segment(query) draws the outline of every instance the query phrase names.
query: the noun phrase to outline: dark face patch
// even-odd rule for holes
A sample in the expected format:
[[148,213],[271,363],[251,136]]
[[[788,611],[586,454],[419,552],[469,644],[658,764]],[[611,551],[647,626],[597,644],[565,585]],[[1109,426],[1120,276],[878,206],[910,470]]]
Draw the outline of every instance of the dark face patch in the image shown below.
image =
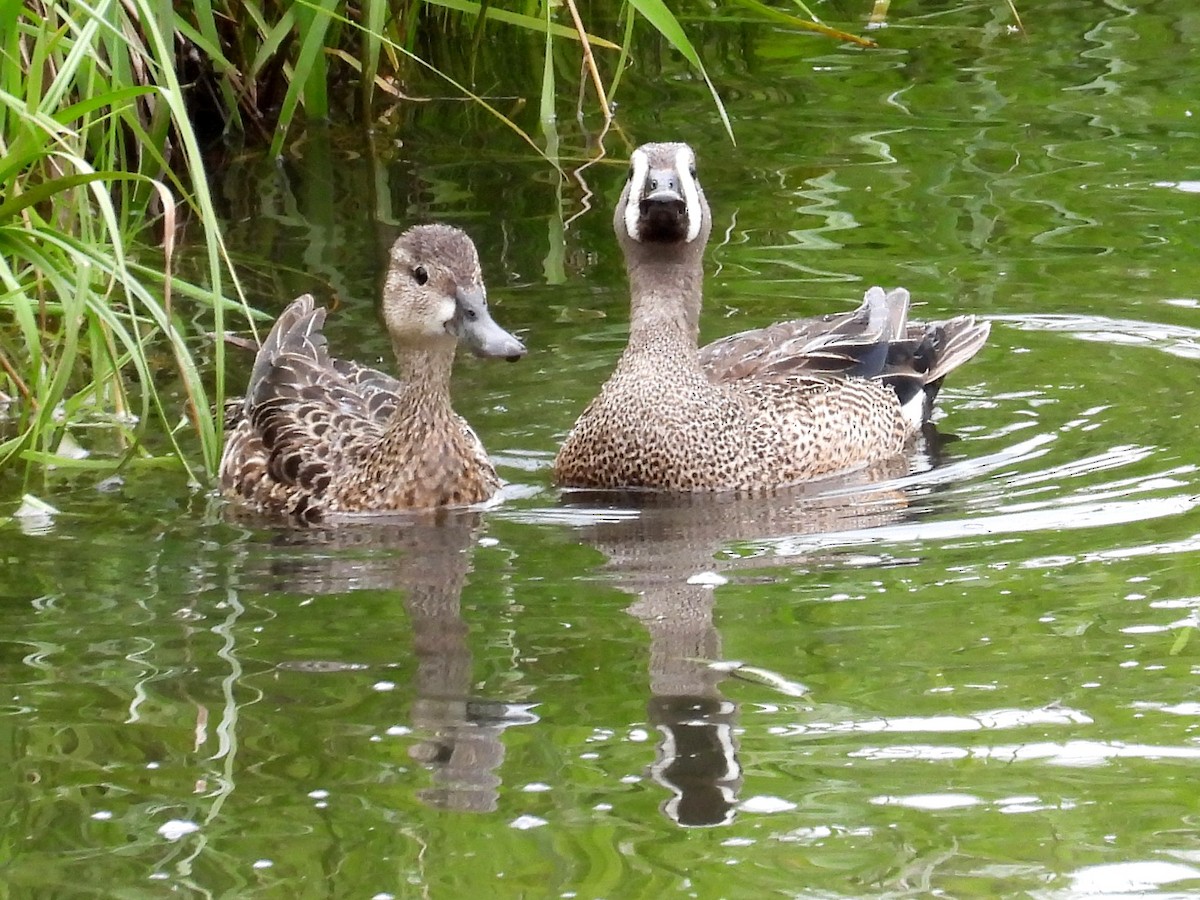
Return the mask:
[[672,200],[642,200],[639,205],[638,236],[641,241],[651,243],[676,243],[686,240],[688,225],[685,202],[681,199]]

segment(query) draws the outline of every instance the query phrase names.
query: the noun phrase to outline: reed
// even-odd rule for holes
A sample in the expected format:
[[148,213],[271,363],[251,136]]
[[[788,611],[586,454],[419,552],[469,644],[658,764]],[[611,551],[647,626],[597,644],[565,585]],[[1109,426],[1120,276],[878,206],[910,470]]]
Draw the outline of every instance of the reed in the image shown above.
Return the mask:
[[[214,467],[219,451],[220,431],[211,410],[223,395],[221,346],[214,348],[215,373],[202,373],[178,307],[203,304],[217,332],[223,331],[231,275],[176,68],[171,15],[147,0],[102,0],[93,6],[32,1],[23,5],[5,4],[0,12],[0,184],[4,189],[0,207],[0,390],[9,395],[16,411],[0,445],[0,465],[17,458],[71,465],[72,430],[100,427],[114,456],[130,462],[168,452],[190,469]],[[208,258],[203,287],[174,276],[174,249],[185,219]],[[162,386],[177,386],[184,403],[167,404]],[[195,436],[199,453],[184,451],[183,434]]]

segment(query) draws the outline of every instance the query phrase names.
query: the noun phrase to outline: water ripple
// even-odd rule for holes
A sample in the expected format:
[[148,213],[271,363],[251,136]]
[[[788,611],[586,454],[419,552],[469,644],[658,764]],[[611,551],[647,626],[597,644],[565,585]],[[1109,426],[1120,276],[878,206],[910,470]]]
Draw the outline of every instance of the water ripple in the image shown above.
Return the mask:
[[1126,346],[1148,346],[1181,358],[1200,359],[1200,329],[1147,321],[1081,314],[1022,314],[991,316],[992,321],[1002,321],[1026,331],[1065,332],[1083,340]]

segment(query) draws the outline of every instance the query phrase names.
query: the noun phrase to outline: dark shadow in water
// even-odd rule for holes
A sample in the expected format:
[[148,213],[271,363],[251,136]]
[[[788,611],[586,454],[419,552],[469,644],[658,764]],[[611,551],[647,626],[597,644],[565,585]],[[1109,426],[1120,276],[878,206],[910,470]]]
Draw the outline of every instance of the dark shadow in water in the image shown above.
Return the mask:
[[468,627],[461,610],[461,594],[472,568],[472,554],[479,536],[481,518],[479,512],[455,511],[426,516],[392,517],[338,528],[294,530],[281,534],[275,544],[310,551],[270,560],[270,578],[278,578],[288,591],[321,594],[367,589],[400,591],[411,624],[413,653],[417,664],[410,723],[420,740],[409,748],[410,756],[430,771],[432,785],[417,792],[419,799],[434,808],[487,813],[496,809],[500,783],[498,771],[506,752],[501,736],[507,727],[537,722],[529,705],[475,697],[471,695],[473,660],[468,641]]
[[728,824],[735,818],[742,778],[736,735],[738,705],[721,695],[720,684],[729,672],[711,664],[722,661],[721,636],[714,623],[714,587],[726,574],[757,566],[779,566],[777,557],[722,558],[718,555],[732,542],[875,527],[895,522],[909,515],[909,495],[887,481],[933,466],[945,440],[931,429],[920,451],[924,457],[898,458],[848,476],[783,490],[764,497],[739,497],[727,495],[664,495],[651,492],[569,491],[562,496],[563,505],[582,513],[596,512],[596,522],[581,524],[581,537],[609,557],[604,570],[618,587],[637,598],[627,610],[643,624],[650,638],[648,719],[660,732],[650,776],[671,793],[661,809],[680,826],[699,827]]

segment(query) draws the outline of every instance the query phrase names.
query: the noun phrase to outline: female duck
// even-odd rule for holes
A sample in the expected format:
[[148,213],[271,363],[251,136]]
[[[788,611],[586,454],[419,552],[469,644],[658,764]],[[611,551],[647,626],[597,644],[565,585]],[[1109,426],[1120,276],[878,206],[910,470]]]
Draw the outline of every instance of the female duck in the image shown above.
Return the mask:
[[694,151],[685,144],[646,144],[633,152],[630,177],[617,204],[613,223],[625,258],[632,298],[629,342],[611,377],[577,421],[555,459],[555,478],[560,485],[596,488],[646,488],[680,491],[764,490],[858,468],[903,452],[922,426],[944,376],[973,356],[985,342],[990,326],[967,315],[928,325],[908,324],[908,291],[871,289],[856,312],[781,323],[697,348],[703,277],[702,258],[711,227],[710,211],[696,175]]
[[234,410],[220,468],[221,491],[258,512],[315,522],[332,513],[403,510],[480,502],[493,495],[500,482],[476,434],[451,407],[448,381],[458,340],[478,355],[516,360],[525,354],[524,345],[490,318],[476,248],[465,232],[441,224],[411,227],[392,245],[381,310],[399,365],[399,379],[328,354],[322,327],[325,315],[308,294],[296,299],[281,315],[257,354],[244,401]]

